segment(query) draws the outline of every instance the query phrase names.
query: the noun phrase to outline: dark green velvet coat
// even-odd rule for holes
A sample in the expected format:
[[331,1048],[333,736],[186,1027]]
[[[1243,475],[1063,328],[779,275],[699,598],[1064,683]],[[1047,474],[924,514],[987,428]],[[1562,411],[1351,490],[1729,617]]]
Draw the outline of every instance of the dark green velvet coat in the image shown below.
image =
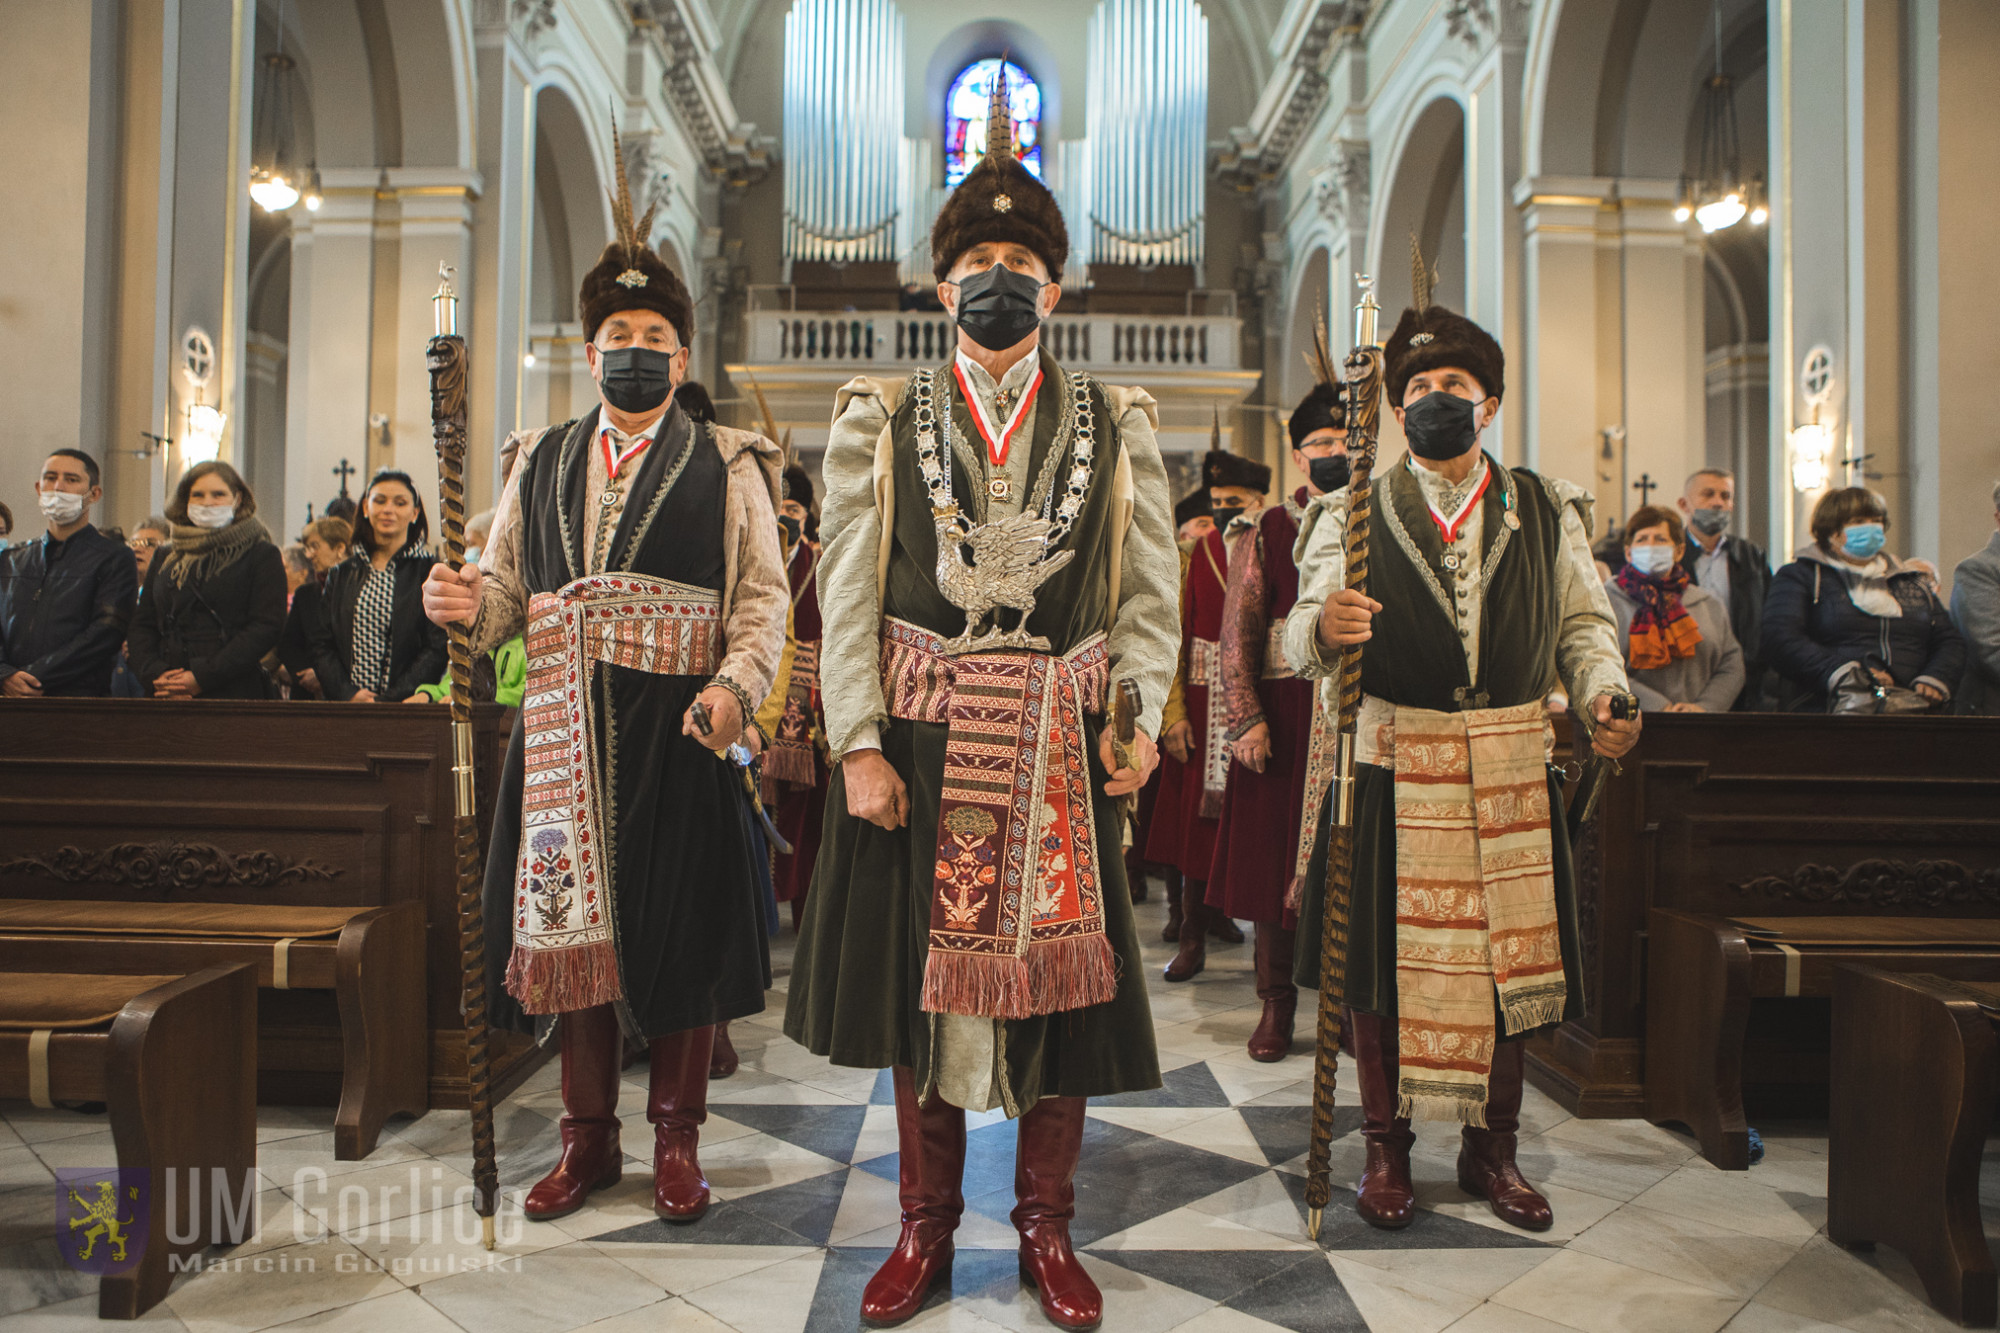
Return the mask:
[[[911,813],[904,827],[888,831],[848,813],[840,766],[832,773],[820,852],[805,910],[788,998],[785,1031],[794,1040],[838,1065],[868,1068],[910,1066],[923,1092],[934,1084],[938,1026],[919,1005],[927,952],[947,727],[893,718],[881,729],[883,753],[910,789]],[[1044,1096],[1098,1096],[1157,1088],[1161,1082],[1134,916],[1124,873],[1117,817],[1096,748],[1104,717],[1086,717],[1098,865],[1106,932],[1118,964],[1117,995],[1107,1004],[1004,1024],[1001,1057],[1003,1104],[1014,1115]],[[1063,544],[1078,554],[1041,587],[1029,624],[1060,656],[1105,626],[1109,589],[1108,529],[1119,443],[1115,417],[1099,384],[1089,388],[1096,433],[1092,477],[1083,508]],[[964,629],[964,616],[937,589],[935,531],[916,459],[914,392],[907,391],[891,418],[895,439],[896,520],[883,612],[949,638]],[[1073,447],[1060,436],[1073,411],[1068,377],[1043,353],[1044,383],[1036,410],[1029,476],[1037,479],[1052,449]],[[935,378],[940,398],[948,391],[958,438],[977,441],[948,367]],[[970,514],[978,515],[976,480],[953,452],[953,493]]]
[[[1561,510],[1535,472],[1506,468],[1489,458],[1495,476],[1482,501],[1482,568],[1489,565],[1480,620],[1480,680],[1470,683],[1457,630],[1435,590],[1452,586],[1443,564],[1444,546],[1414,478],[1399,464],[1378,477],[1369,592],[1382,606],[1362,658],[1364,691],[1398,705],[1448,712],[1461,711],[1460,688],[1484,690],[1488,707],[1510,707],[1545,697],[1556,682],[1555,648],[1562,622],[1558,561],[1562,559]],[[1354,815],[1357,834],[1343,1003],[1354,1009],[1391,1017],[1397,1015],[1395,963],[1397,878],[1393,772],[1377,766],[1357,764]],[[1550,773],[1553,869],[1558,927],[1568,993],[1563,1020],[1582,1017],[1584,1004],[1574,865],[1564,823],[1560,780]],[[1315,843],[1302,886],[1296,979],[1302,986],[1319,987],[1331,804],[1331,795],[1316,813]]]

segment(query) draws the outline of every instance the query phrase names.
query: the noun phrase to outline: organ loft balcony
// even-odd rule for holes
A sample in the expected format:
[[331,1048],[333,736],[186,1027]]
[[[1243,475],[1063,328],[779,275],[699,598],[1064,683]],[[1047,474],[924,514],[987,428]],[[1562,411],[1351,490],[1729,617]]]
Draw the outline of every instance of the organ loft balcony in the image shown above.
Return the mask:
[[[791,284],[750,288],[737,356],[725,367],[738,392],[748,396],[751,380],[763,391],[782,430],[792,431],[795,446],[806,453],[824,447],[835,390],[857,375],[894,378],[950,362],[956,343],[956,327],[936,302],[934,283],[910,281],[897,288],[893,265],[868,286],[834,266],[796,263]],[[1261,372],[1242,365],[1240,321],[1233,291],[1193,288],[1186,267],[1163,265],[1144,271],[1128,266],[1093,265],[1081,291],[1067,287],[1056,311],[1042,326],[1043,346],[1067,369],[1086,370],[1108,384],[1143,386],[1160,402],[1162,449],[1170,453],[1207,448],[1214,414],[1220,412],[1228,448],[1231,414],[1256,388]],[[845,270],[878,268],[852,263]]]

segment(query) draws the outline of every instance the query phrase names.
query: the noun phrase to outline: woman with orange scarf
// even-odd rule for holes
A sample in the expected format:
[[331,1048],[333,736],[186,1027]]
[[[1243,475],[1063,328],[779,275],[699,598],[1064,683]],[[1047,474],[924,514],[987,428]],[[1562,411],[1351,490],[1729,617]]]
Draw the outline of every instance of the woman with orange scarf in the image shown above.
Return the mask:
[[1686,547],[1681,517],[1671,509],[1646,505],[1635,512],[1625,526],[1625,566],[1606,586],[1624,644],[1631,685],[1645,712],[1727,712],[1743,686],[1745,671],[1742,652],[1730,626],[1727,609],[1718,599],[1692,583],[1681,563]]

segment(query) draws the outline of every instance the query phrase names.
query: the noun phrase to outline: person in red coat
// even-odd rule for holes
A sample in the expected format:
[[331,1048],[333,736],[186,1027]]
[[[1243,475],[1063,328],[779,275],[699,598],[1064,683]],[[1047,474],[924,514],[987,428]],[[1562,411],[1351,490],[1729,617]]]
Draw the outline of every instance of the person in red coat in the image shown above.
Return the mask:
[[774,888],[777,901],[790,903],[794,930],[798,927],[817,857],[829,774],[824,753],[824,725],[818,667],[822,630],[816,583],[819,556],[818,505],[810,474],[794,463],[785,469],[779,519],[786,551],[791,604],[786,645],[773,691],[759,710],[756,721],[765,738],[762,767],[763,801],[773,809],[773,822],[794,851],[774,857]]
[[1347,485],[1343,387],[1321,383],[1297,406],[1288,423],[1295,464],[1309,480],[1282,504],[1264,509],[1232,548],[1221,630],[1221,694],[1232,758],[1207,886],[1206,904],[1232,918],[1247,919],[1255,924],[1255,975],[1264,1013],[1247,1046],[1253,1060],[1278,1061],[1290,1053],[1298,995],[1292,979],[1296,909],[1287,907],[1288,890],[1297,875],[1297,832],[1303,822],[1315,687],[1291,670],[1278,637],[1299,589],[1294,549],[1305,505],[1315,496]]
[[1231,757],[1226,735],[1227,723],[1220,687],[1221,637],[1229,558],[1225,535],[1259,511],[1271,484],[1271,469],[1267,465],[1214,448],[1204,458],[1203,475],[1216,528],[1195,542],[1183,580],[1180,685],[1187,715],[1166,733],[1166,747],[1177,763],[1162,764],[1161,787],[1148,840],[1147,859],[1179,870],[1183,911],[1177,953],[1163,974],[1170,983],[1188,980],[1204,969],[1207,928],[1213,915],[1203,910]]

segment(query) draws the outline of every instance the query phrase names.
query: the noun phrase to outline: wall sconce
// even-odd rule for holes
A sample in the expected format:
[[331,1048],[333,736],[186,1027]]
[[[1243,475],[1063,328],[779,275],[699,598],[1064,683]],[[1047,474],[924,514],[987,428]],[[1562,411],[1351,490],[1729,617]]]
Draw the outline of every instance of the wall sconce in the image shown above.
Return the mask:
[[1795,490],[1802,495],[1825,490],[1831,481],[1832,428],[1816,420],[1796,425],[1789,436],[1792,482]]
[[187,430],[181,442],[183,465],[192,465],[214,460],[219,455],[221,439],[228,417],[213,406],[197,402],[189,404],[187,411]]

